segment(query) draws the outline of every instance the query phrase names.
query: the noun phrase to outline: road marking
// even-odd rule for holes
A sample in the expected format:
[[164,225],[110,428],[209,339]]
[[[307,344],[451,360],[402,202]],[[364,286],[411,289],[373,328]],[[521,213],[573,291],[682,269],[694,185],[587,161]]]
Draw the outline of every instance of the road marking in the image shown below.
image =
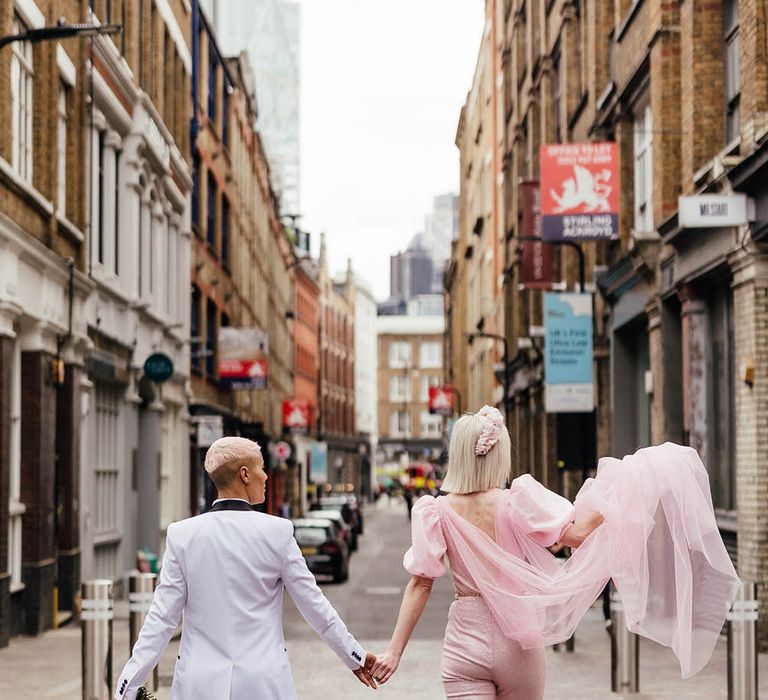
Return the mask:
[[366,595],[370,595],[395,596],[400,595],[401,591],[401,587],[395,586],[386,586],[382,587],[370,587],[365,590]]
[[71,696],[72,691],[80,690],[81,686],[81,679],[78,678],[58,686],[52,689],[45,694],[44,698],[50,698],[67,696]]

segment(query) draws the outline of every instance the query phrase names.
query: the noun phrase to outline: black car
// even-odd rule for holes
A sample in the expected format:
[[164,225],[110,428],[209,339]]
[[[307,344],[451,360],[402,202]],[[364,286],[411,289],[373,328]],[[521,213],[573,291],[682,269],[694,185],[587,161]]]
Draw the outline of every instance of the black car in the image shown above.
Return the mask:
[[333,577],[334,582],[343,582],[347,580],[349,568],[349,557],[347,544],[335,523],[328,519],[312,518],[310,519],[296,519],[292,521],[294,526],[294,535],[309,568],[314,574],[329,575]]
[[353,525],[358,535],[363,535],[363,513],[359,498],[354,494],[329,494],[320,497],[318,503],[313,505],[312,508],[333,508],[341,510],[346,522]]
[[328,519],[334,521],[343,533],[344,538],[348,545],[350,553],[356,551],[358,547],[358,535],[353,523],[346,521],[340,509],[334,506],[318,506],[311,509],[305,516],[305,518],[315,519],[313,518]]

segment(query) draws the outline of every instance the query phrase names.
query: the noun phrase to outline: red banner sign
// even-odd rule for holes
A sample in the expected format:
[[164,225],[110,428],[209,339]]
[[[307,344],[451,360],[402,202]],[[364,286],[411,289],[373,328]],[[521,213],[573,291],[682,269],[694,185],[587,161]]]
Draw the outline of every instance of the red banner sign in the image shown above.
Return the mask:
[[[552,246],[543,242],[523,241],[522,246],[522,255],[521,282],[524,288],[535,289],[552,289]],[[520,186],[520,190],[522,209],[522,236],[541,238],[542,232],[541,203],[541,192],[538,181],[523,181]]]
[[618,238],[619,179],[618,174],[618,145],[612,142],[592,143],[542,145],[540,152],[541,194],[541,211],[543,219],[543,240],[605,240]]
[[300,399],[287,399],[283,401],[282,408],[283,426],[292,432],[308,432],[310,425],[310,419],[311,411],[309,401]]
[[454,399],[454,387],[447,385],[441,386],[430,386],[428,389],[428,408],[430,413],[439,415],[450,416],[453,414]]

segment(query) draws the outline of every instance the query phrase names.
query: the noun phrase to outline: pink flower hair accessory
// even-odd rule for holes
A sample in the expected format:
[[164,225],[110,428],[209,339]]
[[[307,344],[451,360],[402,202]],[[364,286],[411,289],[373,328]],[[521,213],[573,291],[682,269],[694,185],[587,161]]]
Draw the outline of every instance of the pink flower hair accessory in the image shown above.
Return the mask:
[[475,447],[475,456],[481,456],[486,455],[489,451],[498,441],[500,436],[501,430],[504,425],[504,419],[501,413],[497,408],[486,405],[476,414],[485,419],[485,424],[477,441]]

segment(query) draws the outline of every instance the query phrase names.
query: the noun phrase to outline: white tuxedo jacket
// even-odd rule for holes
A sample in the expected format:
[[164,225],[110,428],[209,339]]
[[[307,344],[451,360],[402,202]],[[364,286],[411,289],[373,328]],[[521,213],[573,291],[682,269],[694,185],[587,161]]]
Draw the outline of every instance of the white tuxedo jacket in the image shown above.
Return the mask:
[[167,531],[166,549],[159,581],[151,607],[130,658],[117,681],[115,700],[132,700],[156,664],[183,615],[183,630],[171,693],[171,700],[287,700],[296,698],[282,627],[283,592],[285,588],[308,623],[351,671],[361,666],[366,655],[320,590],[306,565],[293,534],[292,522],[249,510],[227,510],[211,512],[172,524]]

